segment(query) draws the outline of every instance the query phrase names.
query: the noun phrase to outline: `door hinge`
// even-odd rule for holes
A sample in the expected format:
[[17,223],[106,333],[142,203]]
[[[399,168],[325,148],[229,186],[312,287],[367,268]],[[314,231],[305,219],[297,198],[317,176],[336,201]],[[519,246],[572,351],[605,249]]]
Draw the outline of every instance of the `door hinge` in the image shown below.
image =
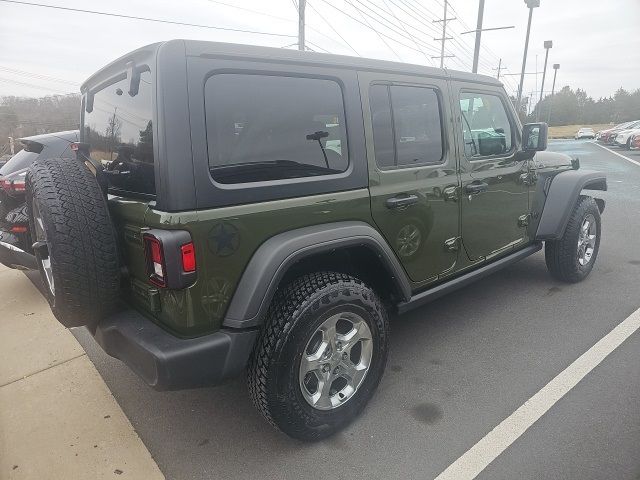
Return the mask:
[[452,237],[454,238],[447,239],[444,243],[444,247],[445,251],[450,252],[454,252],[459,250],[460,238],[461,237]]
[[518,226],[521,227],[525,227],[529,225],[531,215],[529,214],[524,214],[526,215],[521,215],[518,219]]

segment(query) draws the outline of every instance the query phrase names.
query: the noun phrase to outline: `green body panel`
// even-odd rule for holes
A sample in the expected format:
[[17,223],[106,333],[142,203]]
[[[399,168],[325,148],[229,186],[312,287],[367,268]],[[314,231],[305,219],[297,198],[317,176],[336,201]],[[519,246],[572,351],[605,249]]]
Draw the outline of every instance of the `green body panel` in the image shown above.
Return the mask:
[[[211,332],[220,328],[227,308],[241,275],[256,249],[270,237],[289,230],[306,226],[341,221],[357,220],[372,224],[368,189],[350,191],[189,212],[169,213],[156,211],[142,203],[113,197],[108,203],[123,246],[124,262],[129,272],[128,287],[130,302],[170,330],[181,336],[192,336]],[[198,269],[198,280],[189,288],[181,290],[155,289],[147,280],[141,231],[146,228],[178,229],[190,231],[195,246]],[[155,298],[159,298],[159,309],[154,312],[151,306]]]
[[[214,332],[221,327],[228,307],[247,265],[260,245],[273,236],[296,228],[340,221],[362,221],[379,230],[404,268],[414,293],[531,243],[534,239],[538,216],[544,204],[542,185],[547,178],[571,167],[570,159],[563,155],[542,153],[531,159],[523,159],[515,153],[520,147],[520,126],[512,110],[516,133],[513,152],[499,158],[483,158],[470,161],[460,153],[464,151],[458,98],[463,85],[440,78],[411,77],[386,73],[358,72],[362,106],[369,180],[369,188],[192,211],[169,213],[155,209],[155,202],[109,197],[109,207],[119,238],[122,262],[129,273],[122,282],[128,301],[154,321],[178,336],[189,337]],[[442,163],[390,170],[378,168],[375,157],[368,93],[371,83],[382,81],[435,88],[441,96],[444,130]],[[156,288],[149,282],[142,239],[144,229],[177,229],[189,231],[196,249],[197,279],[190,287],[180,290]],[[408,208],[388,209],[387,199],[404,195],[415,195],[419,200]],[[487,191],[471,196],[465,193],[465,186],[478,180],[488,184]],[[483,85],[482,90],[506,97],[501,87]],[[366,161],[360,157],[353,161]]]
[[[415,289],[437,280],[439,276],[455,269],[458,251],[445,249],[445,241],[459,237],[459,206],[457,201],[458,187],[456,144],[453,129],[444,129],[443,156],[439,164],[389,169],[380,169],[375,158],[369,91],[371,85],[379,82],[427,88],[438,92],[444,121],[451,117],[450,104],[448,100],[448,87],[446,79],[385,75],[373,72],[360,72],[359,77],[361,100],[363,105],[365,133],[367,140],[367,151],[372,215],[377,226],[400,260]],[[386,206],[387,199],[405,195],[416,195],[419,202],[406,208],[391,209]]]

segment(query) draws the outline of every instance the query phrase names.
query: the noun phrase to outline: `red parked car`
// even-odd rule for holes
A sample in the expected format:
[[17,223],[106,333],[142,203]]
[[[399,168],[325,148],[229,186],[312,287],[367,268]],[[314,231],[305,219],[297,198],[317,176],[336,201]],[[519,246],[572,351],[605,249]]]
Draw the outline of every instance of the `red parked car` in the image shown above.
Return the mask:
[[636,134],[631,138],[630,145],[630,149],[633,150],[640,150],[640,134]]

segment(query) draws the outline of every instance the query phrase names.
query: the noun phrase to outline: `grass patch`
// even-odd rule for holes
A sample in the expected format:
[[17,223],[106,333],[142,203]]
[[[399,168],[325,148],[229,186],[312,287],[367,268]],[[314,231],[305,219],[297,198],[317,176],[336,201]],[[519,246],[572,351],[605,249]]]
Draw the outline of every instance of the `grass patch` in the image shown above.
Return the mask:
[[592,125],[577,125],[555,126],[549,126],[549,139],[573,138],[577,131],[581,128],[592,128],[596,134],[599,130],[603,130],[614,126],[611,124],[596,124]]

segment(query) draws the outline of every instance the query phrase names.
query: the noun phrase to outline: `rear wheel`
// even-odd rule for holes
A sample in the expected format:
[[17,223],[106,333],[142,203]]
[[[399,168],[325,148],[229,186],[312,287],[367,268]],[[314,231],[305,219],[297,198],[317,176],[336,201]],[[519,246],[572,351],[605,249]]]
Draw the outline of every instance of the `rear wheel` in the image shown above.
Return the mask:
[[562,281],[574,283],[582,280],[588,276],[594,266],[599,250],[601,231],[601,222],[599,209],[594,199],[590,197],[581,196],[571,215],[564,234],[562,238],[558,240],[545,242],[545,258],[548,269],[553,276]]
[[264,330],[255,349],[248,371],[249,390],[254,404],[269,422],[288,435],[301,440],[317,440],[328,436],[341,429],[360,413],[373,394],[382,376],[386,362],[388,346],[388,325],[386,313],[376,294],[359,280],[344,274],[329,272],[319,272],[300,277],[278,292],[269,310]]
[[76,160],[62,159],[47,159],[34,162],[27,177],[27,206],[34,251],[45,289],[45,294],[55,316],[64,326],[71,327],[85,325],[93,326],[114,308],[118,297],[120,276],[116,237],[110,218],[105,198],[95,178],[83,164]]

